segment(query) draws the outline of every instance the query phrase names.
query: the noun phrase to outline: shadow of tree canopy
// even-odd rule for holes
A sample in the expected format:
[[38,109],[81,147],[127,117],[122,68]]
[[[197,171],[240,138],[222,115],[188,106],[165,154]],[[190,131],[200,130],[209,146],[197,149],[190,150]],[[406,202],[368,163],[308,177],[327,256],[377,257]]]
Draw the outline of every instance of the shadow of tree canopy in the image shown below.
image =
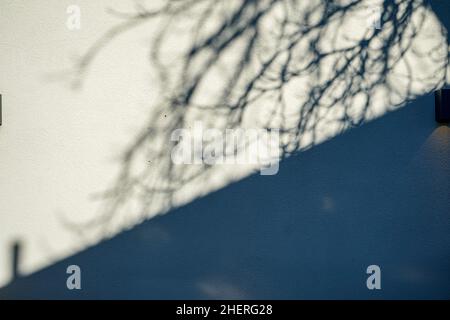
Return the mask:
[[166,0],[146,5],[142,2],[135,1],[135,10],[128,12],[109,11],[121,21],[97,40],[76,64],[73,81],[75,86],[80,86],[101,50],[106,50],[109,43],[124,32],[153,20],[159,28],[152,33],[149,61],[158,74],[160,93],[159,102],[149,106],[147,125],[131,140],[121,159],[119,175],[111,188],[102,194],[102,199],[106,199],[104,212],[85,225],[76,225],[80,232],[90,226],[108,226],[113,217],[132,211],[145,220],[151,207],[157,202],[167,209],[174,207],[176,194],[190,183],[205,184],[215,174],[212,165],[175,165],[171,160],[171,152],[177,143],[170,138],[176,128],[189,128],[195,120],[218,129],[255,127],[281,130],[281,159],[311,147],[350,128],[360,125],[400,106],[419,95],[432,91],[446,83],[449,53],[445,28],[432,23],[434,15],[427,0],[345,0],[339,1],[261,0]]

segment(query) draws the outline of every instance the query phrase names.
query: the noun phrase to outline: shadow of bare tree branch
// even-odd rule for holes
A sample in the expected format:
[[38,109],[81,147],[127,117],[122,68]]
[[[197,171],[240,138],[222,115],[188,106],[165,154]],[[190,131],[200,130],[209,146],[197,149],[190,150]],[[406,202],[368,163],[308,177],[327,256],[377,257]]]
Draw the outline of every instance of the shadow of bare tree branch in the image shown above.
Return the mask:
[[103,213],[86,224],[67,225],[84,231],[100,225],[106,233],[114,216],[136,211],[141,219],[145,219],[152,206],[158,201],[167,210],[175,206],[174,196],[190,183],[205,184],[214,173],[210,165],[174,165],[171,159],[171,150],[177,145],[170,137],[175,128],[188,128],[197,119],[218,129],[250,127],[280,130],[282,158],[315,145],[352,127],[360,125],[400,106],[419,95],[432,91],[445,84],[449,58],[446,29],[442,27],[436,28],[430,22],[433,15],[428,2],[424,0],[345,0],[339,1],[253,0],[220,1],[202,0],[166,0],[160,5],[137,4],[134,12],[126,13],[110,10],[112,14],[123,20],[98,39],[87,51],[76,66],[73,80],[76,85],[80,85],[101,50],[105,50],[108,43],[124,32],[149,21],[157,21],[159,29],[153,32],[149,61],[158,73],[161,91],[159,103],[150,106],[147,125],[131,140],[121,159],[121,170],[113,186],[101,195],[107,204]]

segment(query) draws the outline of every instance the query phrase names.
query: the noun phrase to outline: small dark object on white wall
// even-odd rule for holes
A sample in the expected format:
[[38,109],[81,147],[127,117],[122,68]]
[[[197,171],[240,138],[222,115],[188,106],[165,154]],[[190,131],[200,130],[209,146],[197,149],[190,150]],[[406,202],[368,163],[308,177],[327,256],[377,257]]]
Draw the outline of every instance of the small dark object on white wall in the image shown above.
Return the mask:
[[450,122],[450,88],[446,88],[435,91],[435,118],[437,122],[442,123],[446,123]]
[[15,241],[12,245],[11,255],[12,257],[12,271],[11,269],[12,276],[12,280],[14,280],[20,277],[20,262],[21,248],[21,244],[19,241]]

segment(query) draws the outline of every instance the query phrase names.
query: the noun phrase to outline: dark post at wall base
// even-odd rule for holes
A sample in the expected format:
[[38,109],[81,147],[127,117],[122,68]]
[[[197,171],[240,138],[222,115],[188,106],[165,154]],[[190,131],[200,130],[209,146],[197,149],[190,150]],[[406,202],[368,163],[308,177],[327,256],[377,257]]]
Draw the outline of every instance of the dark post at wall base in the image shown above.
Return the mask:
[[448,89],[442,89],[435,91],[435,118],[437,122],[442,123],[446,123],[450,122],[450,89],[446,88]]
[[17,241],[13,243],[12,248],[12,271],[11,269],[12,275],[12,280],[15,280],[20,277],[20,269],[19,271],[20,264],[19,266],[20,260],[20,255],[21,245],[19,241]]

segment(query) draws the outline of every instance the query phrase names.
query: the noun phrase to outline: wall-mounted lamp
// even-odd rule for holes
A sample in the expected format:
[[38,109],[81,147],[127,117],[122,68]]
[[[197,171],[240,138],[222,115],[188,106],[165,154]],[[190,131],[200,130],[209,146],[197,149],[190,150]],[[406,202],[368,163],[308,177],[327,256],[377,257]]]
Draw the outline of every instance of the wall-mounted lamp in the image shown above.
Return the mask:
[[435,118],[437,122],[442,123],[446,123],[450,122],[450,88],[445,88],[435,91]]

